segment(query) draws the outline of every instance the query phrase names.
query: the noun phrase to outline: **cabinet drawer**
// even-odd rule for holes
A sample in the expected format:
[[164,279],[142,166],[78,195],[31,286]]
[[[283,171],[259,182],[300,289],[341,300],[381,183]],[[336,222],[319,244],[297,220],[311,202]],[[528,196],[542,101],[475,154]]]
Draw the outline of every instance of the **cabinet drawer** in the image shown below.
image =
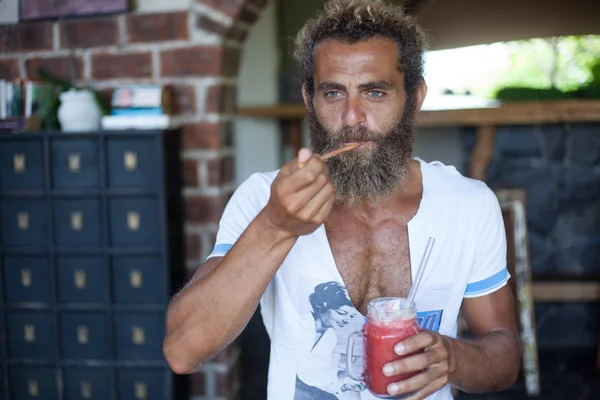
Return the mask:
[[160,244],[161,226],[159,222],[160,210],[157,198],[147,197],[127,197],[125,198],[114,198],[110,199],[110,231],[112,244],[116,246],[128,246],[155,247]]
[[56,381],[56,371],[52,368],[47,367],[21,366],[15,366],[9,368],[10,391],[11,399],[26,400],[58,400]]
[[78,199],[58,199],[54,201],[55,236],[57,245],[62,246],[100,246],[101,242],[100,231],[101,233],[100,222],[101,220],[99,200],[95,198],[82,198]]
[[13,256],[4,258],[3,269],[6,298],[9,303],[24,302],[52,302],[53,298],[52,285],[52,277],[48,259],[44,257],[26,256]]
[[63,302],[104,303],[108,302],[109,297],[108,280],[108,269],[105,265],[102,257],[68,257],[64,256],[57,259],[58,288],[58,301]]
[[93,359],[98,360],[111,358],[108,320],[106,314],[101,312],[85,312],[64,311],[59,314],[60,332],[60,339],[62,352],[61,357],[67,359]]
[[65,400],[100,400],[113,399],[112,394],[110,374],[108,369],[100,367],[79,367],[77,368],[65,368],[64,373],[64,382]]
[[56,188],[93,188],[99,186],[99,161],[97,141],[92,139],[79,139],[75,140],[63,139],[58,139],[53,141],[51,146],[52,152],[52,170],[53,186]]
[[162,165],[162,161],[158,159],[157,144],[155,140],[148,138],[112,138],[107,141],[108,186],[113,187],[155,187],[158,183],[158,166]]
[[165,333],[164,324],[164,313],[155,312],[151,313],[131,312],[121,312],[115,314],[115,325],[117,356],[118,359],[129,360],[164,360],[162,349],[162,341]]
[[55,354],[54,331],[53,317],[51,311],[8,311],[6,317],[9,357],[14,358],[20,358],[53,359]]
[[168,301],[167,287],[166,282],[166,272],[163,267],[160,257],[119,256],[113,258],[113,269],[112,273],[114,293],[114,302],[122,304],[138,304],[159,303],[163,304]]
[[4,199],[1,204],[3,245],[14,247],[23,246],[46,246],[48,241],[47,228],[48,223],[45,200],[41,199]]
[[41,141],[19,141],[9,142],[3,141],[0,146],[0,190],[4,192],[23,190],[40,189],[44,189],[44,174],[43,147]]
[[165,388],[166,381],[165,371],[162,369],[140,368],[122,369],[117,371],[118,391],[118,395],[119,399],[136,400],[163,400],[169,397],[166,393]]

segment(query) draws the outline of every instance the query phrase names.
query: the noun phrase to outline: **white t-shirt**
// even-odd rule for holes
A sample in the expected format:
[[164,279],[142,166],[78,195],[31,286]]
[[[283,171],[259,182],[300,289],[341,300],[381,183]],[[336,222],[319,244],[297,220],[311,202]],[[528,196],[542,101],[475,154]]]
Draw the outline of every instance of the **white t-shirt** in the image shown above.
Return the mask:
[[[269,284],[261,299],[261,312],[271,343],[268,385],[268,400],[285,400],[376,399],[361,383],[350,378],[345,367],[347,336],[362,329],[365,319],[352,305],[345,291],[345,285],[335,263],[323,225],[311,234],[300,237]],[[421,203],[416,214],[407,224],[413,281],[429,237],[436,239],[415,300],[420,328],[433,330],[450,337],[456,338],[458,313],[463,299],[486,295],[504,286],[509,278],[506,262],[506,236],[499,203],[493,192],[482,182],[462,176],[454,167],[437,162],[428,163],[416,157],[421,166],[423,191]],[[271,184],[279,171],[253,174],[238,188],[225,208],[219,227],[215,247],[209,258],[225,255],[249,224],[269,200]],[[428,398],[432,400],[452,399],[449,385]],[[360,357],[353,363],[355,372],[361,373]],[[362,355],[357,340],[354,355]]]

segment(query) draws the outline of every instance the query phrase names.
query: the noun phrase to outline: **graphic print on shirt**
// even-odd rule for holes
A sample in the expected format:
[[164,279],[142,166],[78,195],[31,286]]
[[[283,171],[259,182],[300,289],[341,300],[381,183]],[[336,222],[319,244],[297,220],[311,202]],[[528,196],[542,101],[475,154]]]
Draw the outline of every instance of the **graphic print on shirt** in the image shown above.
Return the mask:
[[[310,348],[299,363],[297,373],[294,400],[361,400],[360,393],[366,390],[364,383],[351,379],[346,370],[346,347],[349,335],[362,329],[365,319],[354,307],[343,284],[333,281],[318,284],[308,296],[311,312],[306,314],[302,320],[303,328],[307,330],[312,329],[314,339]],[[353,352],[353,370],[362,371],[362,350],[358,340]]]
[[[305,314],[301,321],[301,328],[310,333],[312,340],[299,362],[296,377],[294,400],[360,400],[375,399],[367,389],[364,383],[351,378],[346,368],[346,349],[349,337],[352,333],[362,331],[366,318],[353,306],[345,286],[334,280],[316,285],[307,297],[310,305],[310,312]],[[443,310],[417,312],[417,322],[421,329],[439,330]],[[362,340],[356,340],[354,344],[352,366],[356,374],[363,370],[362,349]]]

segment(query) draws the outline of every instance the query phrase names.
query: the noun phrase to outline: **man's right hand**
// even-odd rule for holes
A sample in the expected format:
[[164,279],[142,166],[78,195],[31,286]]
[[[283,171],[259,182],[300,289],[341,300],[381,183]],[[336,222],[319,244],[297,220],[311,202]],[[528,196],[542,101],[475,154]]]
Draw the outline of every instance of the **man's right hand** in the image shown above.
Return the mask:
[[329,175],[327,166],[318,156],[314,156],[310,150],[303,148],[298,152],[298,157],[282,167],[278,175],[272,184],[270,200],[263,211],[273,227],[294,237],[310,234],[326,221],[331,211],[335,198],[335,190]]

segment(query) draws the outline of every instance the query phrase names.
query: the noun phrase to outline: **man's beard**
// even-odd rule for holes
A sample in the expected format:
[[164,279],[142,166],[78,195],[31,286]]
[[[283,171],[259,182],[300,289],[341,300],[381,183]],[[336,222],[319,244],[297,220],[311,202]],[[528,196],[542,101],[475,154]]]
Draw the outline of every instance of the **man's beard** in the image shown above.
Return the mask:
[[334,134],[329,133],[321,123],[311,105],[307,111],[307,117],[310,139],[310,144],[312,151],[319,154],[339,148],[344,142],[354,142],[371,141],[370,147],[347,152],[327,160],[330,175],[336,191],[336,201],[352,206],[364,202],[375,204],[391,195],[406,179],[411,160],[414,140],[416,105],[414,96],[408,96],[404,112],[400,119],[395,121],[387,132],[380,133],[367,130],[364,126],[358,126],[354,128],[345,127]]

